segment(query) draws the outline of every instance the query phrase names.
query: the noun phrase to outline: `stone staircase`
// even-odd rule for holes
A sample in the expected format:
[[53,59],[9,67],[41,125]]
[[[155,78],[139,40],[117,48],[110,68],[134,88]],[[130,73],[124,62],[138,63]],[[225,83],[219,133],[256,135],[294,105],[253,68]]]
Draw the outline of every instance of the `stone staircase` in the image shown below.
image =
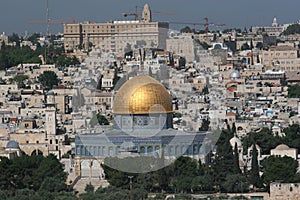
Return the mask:
[[73,187],[73,189],[79,192],[80,193],[85,193],[86,184],[87,186],[90,182],[93,185],[95,190],[96,190],[100,187],[107,187],[109,184],[107,180],[102,180],[98,178],[81,177]]

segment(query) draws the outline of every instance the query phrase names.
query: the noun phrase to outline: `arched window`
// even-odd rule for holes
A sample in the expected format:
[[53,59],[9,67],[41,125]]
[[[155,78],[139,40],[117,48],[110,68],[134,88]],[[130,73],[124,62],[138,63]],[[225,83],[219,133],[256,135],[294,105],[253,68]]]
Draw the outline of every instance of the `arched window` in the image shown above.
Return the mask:
[[143,146],[140,147],[140,152],[141,154],[145,154],[145,147]]

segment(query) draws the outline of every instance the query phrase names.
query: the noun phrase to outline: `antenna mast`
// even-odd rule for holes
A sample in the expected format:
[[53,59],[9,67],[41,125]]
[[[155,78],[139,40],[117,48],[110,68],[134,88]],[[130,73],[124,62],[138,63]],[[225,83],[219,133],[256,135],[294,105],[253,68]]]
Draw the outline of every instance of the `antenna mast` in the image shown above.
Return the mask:
[[50,22],[49,7],[49,0],[46,0],[46,15],[47,27],[45,41],[45,54],[44,56],[45,64],[47,64],[47,55],[48,43],[47,41],[49,37],[50,33],[49,28],[50,30]]
[[49,36],[49,30],[50,26],[49,21],[50,23],[49,10],[49,0],[46,0],[46,13],[47,27],[47,36]]

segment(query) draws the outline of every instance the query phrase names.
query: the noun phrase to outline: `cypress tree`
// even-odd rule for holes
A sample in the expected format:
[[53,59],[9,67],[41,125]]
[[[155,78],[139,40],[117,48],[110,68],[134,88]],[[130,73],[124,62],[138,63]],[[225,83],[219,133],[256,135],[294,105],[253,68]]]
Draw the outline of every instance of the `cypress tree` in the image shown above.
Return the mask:
[[236,132],[236,126],[234,122],[232,125],[232,129],[231,130],[232,134],[234,134],[235,136]]
[[230,138],[232,138],[232,132],[223,130],[217,143],[217,151],[215,159],[213,166],[214,176],[215,180],[215,184],[221,186],[226,180],[226,176],[229,174],[234,174],[233,157],[233,151],[229,141]]
[[251,167],[249,181],[254,187],[254,189],[257,188],[261,188],[263,186],[262,183],[261,176],[260,178],[259,172],[258,157],[258,153],[256,148],[256,144],[254,142],[253,144],[252,156]]
[[234,158],[233,156],[234,172],[236,174],[241,174],[241,171],[239,165],[239,154],[237,146],[237,143],[235,143],[235,145],[233,154]]
[[250,45],[250,49],[252,50],[254,48],[253,41],[251,38]]

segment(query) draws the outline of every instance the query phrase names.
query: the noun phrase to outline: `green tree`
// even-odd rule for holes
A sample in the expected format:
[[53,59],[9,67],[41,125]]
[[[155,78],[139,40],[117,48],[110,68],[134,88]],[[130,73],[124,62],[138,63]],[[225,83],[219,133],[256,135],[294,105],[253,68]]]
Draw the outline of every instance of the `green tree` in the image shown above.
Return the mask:
[[244,50],[250,50],[250,47],[248,43],[244,43],[241,47],[242,52]]
[[251,38],[250,45],[250,49],[252,50],[254,48],[253,41]]
[[87,184],[85,188],[85,192],[90,193],[94,193],[94,186],[91,184]]
[[239,164],[239,154],[237,146],[237,143],[235,143],[235,145],[233,155],[233,165],[234,169],[233,169],[235,174],[241,174],[241,172]]
[[298,85],[291,85],[289,86],[288,87],[288,98],[299,98],[300,96],[300,86]]
[[206,174],[202,175],[200,175],[193,178],[191,184],[191,188],[193,191],[194,192],[210,192],[214,191],[213,183],[213,179],[210,175]]
[[156,172],[152,172],[148,173],[142,173],[137,176],[136,181],[136,185],[137,185],[141,188],[145,189],[147,191],[152,191],[154,189],[155,185],[157,182],[154,176],[154,173]]
[[127,43],[124,49],[124,56],[125,58],[128,57],[132,58],[133,54],[133,50],[132,49],[131,44]]
[[72,65],[76,65],[80,64],[79,60],[74,56],[70,57],[64,54],[58,56],[57,57],[54,62],[55,62],[55,64],[61,67],[67,67]]
[[17,75],[13,78],[10,79],[11,81],[17,83],[18,87],[20,88],[24,88],[25,86],[24,81],[28,79],[29,78],[28,75],[24,75],[20,74],[22,75]]
[[40,34],[39,33],[36,33],[32,34],[32,35],[28,37],[28,40],[32,42],[32,44],[37,45],[38,43],[38,39],[40,36]]
[[104,188],[100,187],[93,193],[88,192],[80,195],[80,199],[87,200],[92,200],[97,199],[106,200],[125,199],[129,199],[129,190],[127,189],[123,189],[112,186],[108,186],[110,187]]
[[233,174],[235,173],[234,168],[234,160],[232,148],[229,141],[233,136],[233,134],[229,131],[227,131],[223,130],[217,143],[217,150],[215,158],[215,160],[212,167],[213,169],[213,174],[215,181],[215,185],[220,187],[223,191],[224,189],[221,183],[224,183],[228,174]]
[[58,85],[59,81],[57,76],[55,72],[51,71],[44,71],[43,74],[42,74],[38,77],[38,81],[42,84],[45,89],[51,89],[54,87],[52,86]]
[[97,122],[101,125],[109,125],[109,122],[105,116],[100,114],[97,114],[96,116]]
[[109,185],[116,187],[126,189],[124,188],[128,188],[129,182],[129,178],[128,180],[129,173],[123,172],[112,168],[106,165],[102,165],[102,166],[104,170],[109,183],[111,184]]
[[248,184],[247,179],[244,175],[240,174],[228,174],[226,178],[226,181],[223,182],[222,185],[226,192],[247,192],[249,189],[249,182]]
[[257,50],[258,49],[262,49],[263,47],[263,43],[261,42],[257,42],[256,45]]
[[254,143],[255,143],[261,148],[262,152],[262,154],[270,154],[270,150],[274,148],[281,143],[281,138],[277,136],[273,136],[272,132],[267,128],[263,128],[258,132],[253,132],[249,133],[246,137],[242,138],[243,148],[244,148],[244,152],[247,152],[247,149]]
[[205,49],[207,50],[212,46],[208,44],[209,43],[204,42],[200,42],[200,45]]
[[225,29],[221,32],[226,33],[230,33],[234,30],[232,29]]
[[174,162],[174,175],[177,176],[181,176],[192,177],[197,175],[197,170],[198,166],[197,161],[189,157],[182,157],[184,156],[180,157]]
[[178,176],[173,179],[172,184],[174,189],[176,193],[178,192],[182,193],[186,193],[191,191],[192,187],[191,182],[192,184],[193,178],[194,177],[186,176],[180,175],[182,176]]
[[177,112],[176,111],[173,115],[174,118],[181,118],[182,116],[182,114]]
[[236,132],[236,126],[234,122],[232,125],[231,131],[233,135],[234,134],[235,136]]
[[202,121],[201,128],[200,126],[199,131],[208,131],[209,130],[209,126],[210,122],[209,120],[203,119]]
[[283,35],[289,35],[296,34],[300,34],[300,25],[298,24],[293,24],[287,27],[287,28],[283,33]]
[[252,155],[251,166],[251,170],[249,176],[249,182],[254,186],[254,190],[256,190],[256,188],[260,188],[263,187],[262,181],[260,176],[259,173],[258,156],[257,147],[256,149],[256,145],[254,142],[253,146]]
[[207,86],[207,85],[203,88],[202,93],[204,95],[205,95],[209,94],[209,90]]
[[262,178],[264,183],[265,183],[268,187],[271,182],[280,180],[282,182],[296,182],[300,181],[300,177],[298,173],[297,175],[298,162],[292,158],[286,156],[282,157],[278,156],[272,156],[274,155],[271,156],[266,158],[261,161],[261,165],[263,166],[263,173]]
[[18,64],[27,63],[40,63],[41,59],[37,56],[41,55],[36,51],[34,51],[27,46],[23,47],[11,46],[6,46],[5,48],[0,50],[0,68],[1,70],[12,67],[13,66],[17,66]]
[[[25,155],[10,160],[6,158],[1,157],[0,164],[0,190],[1,199],[5,199],[5,196],[9,199],[14,199],[18,200],[23,199],[34,199],[38,200],[43,199],[75,199],[75,196],[70,193],[66,192],[67,188],[65,183],[67,175],[64,171],[63,166],[55,156],[51,154],[50,156],[44,157],[40,155],[36,156],[29,156]],[[4,191],[6,195],[2,195],[1,191]]]
[[147,199],[148,193],[145,189],[141,187],[136,187],[138,188],[133,188],[132,192],[133,196],[133,199],[138,199],[142,200]]
[[298,112],[294,111],[291,111],[289,114],[289,118],[294,117],[292,116],[298,115]]
[[18,34],[14,33],[12,35],[8,36],[8,41],[11,42],[15,42],[16,46],[19,47],[20,45],[20,40],[21,40]]
[[188,26],[185,27],[180,30],[181,33],[192,33],[192,29]]
[[298,124],[294,124],[284,129],[283,130],[284,134],[285,132],[285,137],[283,137],[283,143],[293,148],[297,148],[300,153],[300,126]]
[[67,188],[65,182],[67,175],[64,171],[63,165],[62,165],[56,157],[52,154],[51,154],[44,159],[42,159],[38,167],[33,173],[33,178],[32,176],[33,182],[33,188],[36,189],[42,189],[46,190],[50,192],[54,192],[65,191]]
[[164,168],[157,171],[154,175],[157,181],[159,187],[161,191],[162,192],[167,190],[169,186],[170,181],[170,177],[171,178],[173,173],[172,166],[168,166]]

